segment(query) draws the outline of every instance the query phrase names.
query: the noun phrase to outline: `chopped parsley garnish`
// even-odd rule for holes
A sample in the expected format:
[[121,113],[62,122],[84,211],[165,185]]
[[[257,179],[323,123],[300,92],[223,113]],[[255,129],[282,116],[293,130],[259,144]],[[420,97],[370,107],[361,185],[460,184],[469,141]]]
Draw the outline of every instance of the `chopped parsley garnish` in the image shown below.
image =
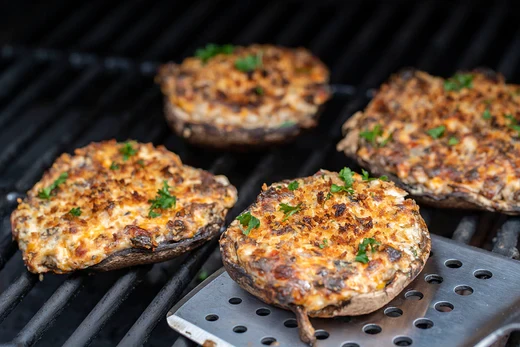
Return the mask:
[[38,196],[39,198],[49,200],[51,197],[52,192],[56,189],[59,185],[64,183],[68,177],[68,172],[63,172],[65,173],[61,173],[59,177],[48,187],[42,189],[38,192]]
[[154,210],[160,209],[175,208],[176,204],[176,196],[172,196],[169,192],[170,187],[165,179],[163,182],[163,187],[157,191],[157,195],[156,198],[148,201],[151,205],[149,209],[148,217],[155,218],[162,215]]
[[112,162],[110,166],[110,170],[118,170],[120,169],[120,165],[118,163],[114,162]]
[[294,126],[297,123],[293,121],[286,121],[284,122],[278,127],[282,128]]
[[[260,221],[256,217],[252,216],[250,212],[245,212],[247,213],[243,213],[236,218],[240,223],[239,226],[244,235],[248,235],[252,229],[258,228],[260,225]],[[242,228],[244,227],[248,227],[246,229]]]
[[204,270],[200,271],[200,272],[198,276],[198,280],[200,281],[203,281],[209,276],[208,271]]
[[464,88],[468,88],[468,89],[472,88],[473,75],[471,74],[455,74],[455,75],[448,79],[444,81],[444,90],[447,91],[459,91],[463,89]]
[[383,134],[383,131],[380,124],[376,124],[371,131],[367,130],[362,132],[358,135],[374,145],[376,145],[376,139]]
[[518,125],[518,121],[514,118],[512,114],[506,114],[505,117],[506,118],[510,120],[509,128],[515,131],[517,131],[519,137],[520,135],[520,125]]
[[351,169],[347,167],[344,167],[339,173],[339,177],[344,181],[344,185],[342,186],[337,185],[332,183],[331,187],[330,192],[335,193],[344,191],[350,194],[351,194],[355,193],[352,187],[353,183],[353,173]]
[[482,118],[486,120],[492,119],[491,118],[492,116],[490,112],[489,108],[485,108],[487,109],[483,112]]
[[369,173],[366,170],[362,169],[362,180],[365,181],[371,181],[379,179],[380,180],[384,181],[388,181],[388,177],[385,175],[381,176],[378,178],[373,177],[369,177]]
[[415,248],[413,247],[410,249],[415,258],[417,258],[417,252]]
[[234,46],[229,44],[221,45],[214,44],[210,43],[205,46],[204,48],[200,48],[195,51],[195,56],[200,59],[204,64],[210,59],[215,56],[221,54],[228,54],[226,55],[232,54],[234,50]]
[[142,167],[146,166],[145,165],[144,160],[140,159],[137,161],[137,164],[141,166]]
[[457,145],[459,142],[459,140],[455,137],[450,137],[448,141],[448,145],[453,146],[453,145]]
[[123,161],[127,161],[129,158],[137,153],[137,149],[133,148],[131,143],[129,142],[125,142],[121,148],[120,147],[119,151],[123,156]]
[[319,243],[319,248],[322,249],[328,246],[328,239],[326,238],[324,238],[322,243],[320,245]]
[[325,198],[325,201],[329,200],[332,196],[331,192],[329,192]]
[[293,191],[299,188],[299,184],[298,181],[293,181],[288,185],[288,189],[292,191]]
[[81,214],[82,213],[80,207],[74,207],[76,208],[72,208],[69,212],[72,216],[79,217]]
[[301,211],[301,203],[295,206],[293,206],[283,203],[282,203],[278,206],[280,206],[279,211],[285,212],[284,213],[285,217],[281,220],[283,221],[286,221],[289,217],[300,211]]
[[431,137],[435,139],[439,138],[444,134],[446,127],[443,125],[440,126],[429,130],[427,132]]
[[258,86],[254,89],[254,90],[256,94],[262,96],[260,95],[264,95],[264,89],[262,87]]
[[261,66],[262,66],[262,52],[259,52],[255,55],[249,55],[243,58],[240,58],[235,61],[235,67],[239,70],[243,72],[250,72]]
[[375,253],[377,249],[380,244],[381,243],[372,238],[364,238],[362,242],[359,245],[358,252],[356,256],[355,261],[360,262],[364,264],[368,263],[369,260],[367,254],[367,250],[369,246],[373,254],[374,253]]

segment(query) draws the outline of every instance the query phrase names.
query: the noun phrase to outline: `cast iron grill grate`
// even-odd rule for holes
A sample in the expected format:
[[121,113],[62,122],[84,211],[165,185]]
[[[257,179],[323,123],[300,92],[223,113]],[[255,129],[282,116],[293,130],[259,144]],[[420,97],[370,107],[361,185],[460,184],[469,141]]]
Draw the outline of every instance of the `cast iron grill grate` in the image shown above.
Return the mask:
[[[166,312],[182,297],[204,262],[211,270],[219,266],[215,241],[176,261],[92,276],[81,273],[65,276],[47,276],[42,283],[24,269],[16,246],[11,240],[8,217],[20,196],[36,182],[59,154],[91,142],[114,137],[120,140],[130,138],[162,144],[179,154],[185,163],[227,175],[239,189],[239,201],[229,214],[228,223],[255,198],[262,183],[311,174],[321,167],[336,171],[345,165],[356,166],[334,150],[344,120],[368,103],[370,91],[400,67],[413,66],[441,75],[449,75],[457,69],[485,65],[504,73],[509,81],[518,81],[520,51],[518,11],[508,9],[506,2],[446,2],[324,1],[204,1],[183,2],[135,0],[118,4],[99,0],[76,6],[55,1],[40,5],[22,6],[2,11],[0,25],[0,273],[0,342],[30,346],[40,339],[41,345],[140,345],[148,340],[150,344],[169,345],[177,338],[166,325]],[[269,42],[291,46],[304,45],[321,57],[331,69],[337,95],[328,105],[318,129],[303,136],[292,144],[252,155],[224,154],[193,148],[171,134],[163,119],[160,91],[153,84],[153,74],[158,63],[168,60],[179,61],[207,42],[247,44],[253,42]],[[519,257],[517,248],[520,220],[487,213],[425,209],[424,213],[433,232],[511,257]]]

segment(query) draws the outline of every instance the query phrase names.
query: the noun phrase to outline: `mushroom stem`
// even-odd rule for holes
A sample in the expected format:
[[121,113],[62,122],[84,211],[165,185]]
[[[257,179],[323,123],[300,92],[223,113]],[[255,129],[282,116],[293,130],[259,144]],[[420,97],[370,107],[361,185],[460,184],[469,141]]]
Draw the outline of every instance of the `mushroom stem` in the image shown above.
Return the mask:
[[310,321],[306,310],[300,306],[294,306],[291,310],[295,313],[298,324],[299,330],[300,339],[311,346],[313,346],[316,341],[315,334],[315,330]]

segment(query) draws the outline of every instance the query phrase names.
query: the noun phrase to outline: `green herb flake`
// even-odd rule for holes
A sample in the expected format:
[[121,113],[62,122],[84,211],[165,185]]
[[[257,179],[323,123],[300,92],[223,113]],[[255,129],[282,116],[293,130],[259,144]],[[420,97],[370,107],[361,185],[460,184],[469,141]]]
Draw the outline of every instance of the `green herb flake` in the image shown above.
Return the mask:
[[415,248],[413,247],[410,249],[415,258],[417,258],[417,252]]
[[370,246],[370,248],[372,253],[376,252],[378,247],[381,243],[372,238],[364,238],[362,242],[359,245],[358,252],[356,256],[355,261],[360,262],[364,264],[368,263],[369,260],[367,255],[367,251]]
[[282,203],[278,206],[280,207],[279,210],[280,211],[284,212],[285,217],[282,220],[282,222],[285,221],[291,216],[300,211],[301,211],[301,203],[295,206],[293,206],[283,203]]
[[340,179],[344,181],[344,185],[342,186],[337,185],[332,183],[331,187],[330,192],[335,193],[336,193],[344,191],[350,194],[351,194],[355,193],[352,187],[353,183],[353,173],[351,169],[347,167],[344,167],[339,173],[339,175]]
[[286,121],[282,123],[279,127],[280,128],[292,127],[293,126],[297,123],[293,121]]
[[137,152],[137,150],[132,146],[131,142],[125,142],[121,148],[120,147],[119,151],[123,156],[123,161],[127,161],[130,157],[135,155]]
[[429,130],[427,132],[431,137],[435,139],[439,138],[444,134],[446,127],[443,125],[440,126]]
[[376,124],[373,128],[372,130],[365,130],[367,131],[360,132],[359,136],[363,138],[374,145],[376,145],[376,142],[377,138],[383,134],[383,131],[380,124]]
[[263,95],[264,95],[264,89],[262,87],[258,86],[254,89],[254,90],[256,94],[260,96]]
[[77,217],[81,216],[81,212],[82,214],[80,207],[74,207],[76,208],[72,208],[69,212],[69,214],[71,214],[73,216]]
[[[236,219],[240,222],[239,226],[244,235],[248,235],[252,229],[257,229],[260,225],[260,220],[253,216],[252,216],[250,212],[245,212],[238,216]],[[248,227],[244,230],[243,227]]]
[[369,173],[366,170],[362,169],[362,180],[365,181],[371,181],[379,179],[380,180],[384,181],[388,181],[388,177],[385,175],[381,176],[378,178],[373,177],[369,177]]
[[204,48],[200,48],[195,51],[195,56],[200,59],[203,63],[207,63],[207,61],[217,55],[222,54],[228,55],[233,53],[234,49],[234,46],[229,44],[221,45],[210,43],[205,46]]
[[455,137],[450,137],[448,141],[448,145],[453,146],[458,144],[459,142],[459,140]]
[[262,66],[262,52],[259,52],[255,55],[249,55],[243,58],[240,58],[235,61],[235,68],[245,73],[253,71],[258,68]]
[[331,192],[330,192],[326,195],[325,200],[325,201],[329,200],[332,196]]
[[474,76],[471,74],[463,74],[457,73],[459,74],[456,74],[450,78],[444,81],[444,90],[447,91],[459,91],[465,88],[471,89],[473,86],[472,82]]
[[511,129],[517,132],[519,137],[520,137],[520,125],[518,125],[518,121],[516,120],[512,114],[506,114],[505,117],[507,119],[510,121],[510,124],[507,126]]
[[204,270],[201,270],[198,276],[198,280],[201,281],[203,281],[209,276],[208,271]]
[[118,170],[120,169],[120,165],[118,163],[114,162],[112,162],[110,166],[110,170]]
[[292,191],[293,191],[299,188],[299,184],[298,181],[293,181],[288,185],[288,189]]
[[488,120],[492,118],[492,116],[490,112],[489,108],[485,108],[487,109],[483,112],[482,118],[486,120]]
[[141,159],[137,161],[137,164],[141,166],[142,167],[146,166],[145,165],[144,160]]
[[319,248],[322,249],[328,246],[328,239],[326,238],[324,238],[322,243],[320,245],[319,243]]
[[63,172],[65,173],[61,173],[59,177],[48,187],[41,189],[38,193],[38,197],[42,199],[49,200],[50,200],[52,194],[54,190],[58,188],[59,186],[60,185],[64,183],[68,177],[68,172]]
[[163,187],[157,191],[157,195],[155,199],[152,199],[148,201],[151,205],[149,209],[148,217],[155,218],[161,215],[160,213],[155,210],[160,209],[176,208],[176,196],[172,196],[169,191],[171,187],[169,186],[167,181],[165,179],[163,182]]

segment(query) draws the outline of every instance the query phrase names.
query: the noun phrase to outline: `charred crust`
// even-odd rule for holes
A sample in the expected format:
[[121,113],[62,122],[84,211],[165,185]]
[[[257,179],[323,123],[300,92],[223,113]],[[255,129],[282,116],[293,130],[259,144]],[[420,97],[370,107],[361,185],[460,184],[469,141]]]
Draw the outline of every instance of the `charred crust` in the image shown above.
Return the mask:
[[165,261],[176,257],[198,247],[214,237],[218,234],[225,221],[221,220],[213,224],[208,225],[200,229],[192,238],[186,239],[176,242],[162,242],[154,249],[142,249],[132,248],[119,251],[109,256],[101,262],[84,270],[87,271],[109,271],[132,266],[155,263]]

